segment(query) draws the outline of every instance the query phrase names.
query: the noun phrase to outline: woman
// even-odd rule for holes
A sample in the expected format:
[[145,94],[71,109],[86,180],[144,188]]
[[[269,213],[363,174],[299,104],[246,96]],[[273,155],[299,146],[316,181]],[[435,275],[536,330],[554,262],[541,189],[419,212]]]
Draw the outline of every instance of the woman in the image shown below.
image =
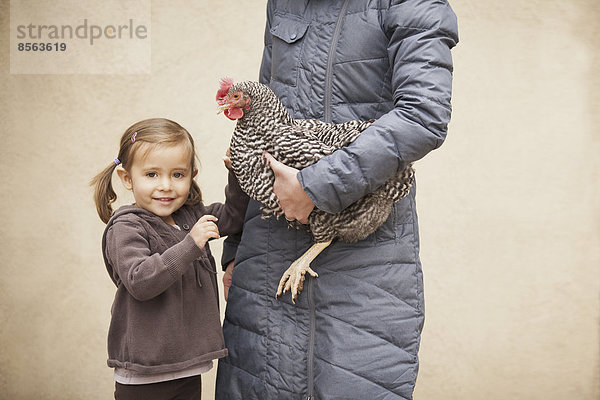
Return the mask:
[[[219,362],[216,399],[411,399],[418,370],[418,350],[424,318],[424,309],[414,186],[410,194],[396,204],[387,222],[373,234],[355,245],[336,241],[310,264],[320,277],[306,279],[303,291],[294,305],[288,295],[275,299],[274,294],[284,270],[312,244],[307,233],[288,229],[284,218],[261,220],[257,202],[250,202],[239,247],[233,240],[226,242],[223,260],[229,274],[235,256],[235,270],[229,292],[224,329],[229,356]],[[448,3],[442,0],[366,1],[291,1],[270,0],[267,6],[267,23],[260,81],[270,86],[295,118],[313,118],[336,123],[354,119],[377,119],[355,142],[299,172],[280,164],[272,163],[276,177],[275,192],[288,219],[305,220],[313,207],[335,214],[380,185],[394,174],[442,144],[449,123],[452,71],[451,49],[458,42],[456,18]]]

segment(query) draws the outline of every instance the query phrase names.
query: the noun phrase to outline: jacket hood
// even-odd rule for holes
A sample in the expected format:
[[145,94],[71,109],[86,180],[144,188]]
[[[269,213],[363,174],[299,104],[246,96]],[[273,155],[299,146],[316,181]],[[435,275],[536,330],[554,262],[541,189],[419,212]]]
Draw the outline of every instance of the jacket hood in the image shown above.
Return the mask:
[[125,205],[118,208],[113,214],[107,224],[107,228],[113,224],[114,220],[125,214],[132,214],[136,215],[143,216],[143,218],[161,218],[150,212],[144,209],[138,207],[132,204],[133,205]]

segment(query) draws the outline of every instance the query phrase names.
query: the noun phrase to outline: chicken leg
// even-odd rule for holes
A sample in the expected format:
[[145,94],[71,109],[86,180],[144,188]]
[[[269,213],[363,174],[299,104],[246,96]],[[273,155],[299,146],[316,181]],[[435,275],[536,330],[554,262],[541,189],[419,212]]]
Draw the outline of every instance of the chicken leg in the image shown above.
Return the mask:
[[310,263],[326,248],[331,244],[331,240],[326,242],[319,242],[314,244],[284,272],[279,284],[276,298],[290,290],[292,295],[292,301],[294,305],[298,295],[302,289],[305,278],[305,273],[308,272],[313,277],[318,277],[318,274],[310,268]]

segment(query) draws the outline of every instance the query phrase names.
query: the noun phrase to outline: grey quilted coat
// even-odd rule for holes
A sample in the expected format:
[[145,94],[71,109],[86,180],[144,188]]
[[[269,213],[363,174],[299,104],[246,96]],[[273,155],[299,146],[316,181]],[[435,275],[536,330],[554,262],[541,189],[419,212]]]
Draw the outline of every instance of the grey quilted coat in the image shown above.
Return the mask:
[[[257,202],[250,202],[240,246],[233,240],[226,242],[223,261],[236,260],[223,329],[229,356],[219,361],[216,399],[304,400],[351,399],[411,399],[418,371],[418,350],[424,319],[423,290],[414,188],[408,196],[397,202],[387,222],[370,237],[351,245],[337,240],[311,263],[319,278],[308,278],[295,306],[287,294],[277,300],[274,296],[282,272],[312,244],[306,232],[288,229],[283,219],[261,219]],[[353,119],[378,119],[355,142],[301,171],[297,177],[317,207],[328,212],[339,212],[404,168],[406,163],[418,160],[443,143],[451,113],[452,63],[450,49],[458,42],[456,18],[448,3],[442,0],[320,0],[269,0],[265,44],[260,80],[275,91],[294,118],[312,118],[338,123]]]

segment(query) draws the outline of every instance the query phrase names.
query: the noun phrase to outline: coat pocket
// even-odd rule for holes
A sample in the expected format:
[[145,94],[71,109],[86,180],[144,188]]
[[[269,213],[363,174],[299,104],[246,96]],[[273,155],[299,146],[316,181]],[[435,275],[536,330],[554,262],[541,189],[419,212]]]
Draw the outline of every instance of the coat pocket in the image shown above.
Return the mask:
[[271,79],[293,86],[296,86],[298,78],[300,61],[302,56],[303,38],[310,24],[305,21],[287,16],[276,14],[270,31],[272,35]]

